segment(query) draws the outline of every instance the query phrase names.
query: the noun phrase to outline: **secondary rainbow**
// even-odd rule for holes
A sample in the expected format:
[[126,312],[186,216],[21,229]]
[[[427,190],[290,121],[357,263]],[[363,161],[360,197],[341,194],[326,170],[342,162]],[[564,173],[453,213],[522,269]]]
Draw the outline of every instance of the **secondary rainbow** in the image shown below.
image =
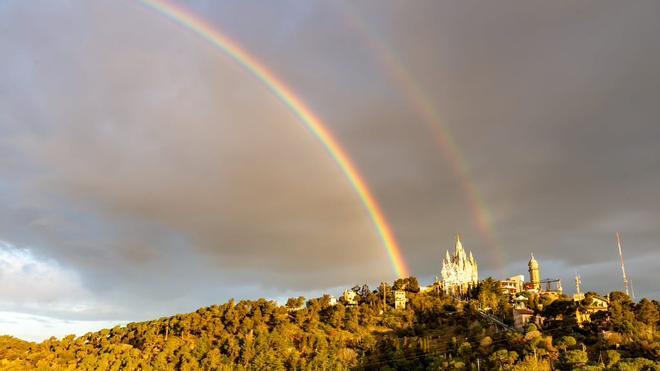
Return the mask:
[[449,129],[440,118],[436,105],[424,91],[411,74],[396,57],[391,50],[355,13],[346,2],[334,3],[345,5],[338,7],[347,22],[356,30],[396,84],[406,101],[415,111],[430,131],[455,175],[459,181],[475,223],[480,233],[487,242],[500,271],[505,265],[505,258],[503,249],[497,241],[493,229],[493,223],[491,214],[476,184],[470,175],[469,166]]
[[383,245],[386,250],[394,271],[400,277],[407,277],[409,272],[393,233],[375,198],[368,188],[365,182],[345,151],[320,119],[281,81],[274,74],[236,43],[197,16],[180,7],[165,1],[155,0],[138,0],[143,4],[172,20],[203,38],[215,46],[242,66],[260,81],[286,105],[299,119],[302,124],[321,142],[339,167],[357,194],[370,218]]

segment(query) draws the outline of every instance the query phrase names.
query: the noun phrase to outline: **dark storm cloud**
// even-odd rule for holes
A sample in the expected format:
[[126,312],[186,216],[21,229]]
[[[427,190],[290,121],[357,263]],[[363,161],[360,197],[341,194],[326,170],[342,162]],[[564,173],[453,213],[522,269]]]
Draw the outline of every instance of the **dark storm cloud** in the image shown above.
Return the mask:
[[[121,9],[107,7],[109,22],[52,11],[51,17],[88,29],[93,35],[72,35],[68,39],[14,25],[15,38],[23,40],[3,67],[12,83],[26,89],[25,95],[7,95],[4,149],[7,209],[2,227],[3,238],[58,260],[82,274],[88,287],[121,296],[135,295],[160,300],[192,291],[212,292],[207,286],[225,285],[221,298],[234,286],[262,285],[272,290],[317,288],[320,281],[325,285],[347,284],[363,277],[391,276],[374,231],[351,188],[320,145],[273,96],[240,68],[188,33],[174,27],[161,17],[142,8],[126,5]],[[22,106],[34,117],[28,127],[22,127]],[[145,18],[153,22],[146,34],[139,33]],[[58,63],[38,63],[60,53]],[[291,272],[314,279],[295,279]],[[43,48],[33,45],[46,38]],[[121,45],[113,46],[114,39],[122,39]],[[30,74],[20,75],[22,69],[31,69]],[[27,85],[39,93],[34,97]],[[100,10],[86,9],[90,15]],[[121,28],[114,23],[122,18]]]
[[[441,258],[456,232],[462,232],[465,246],[473,250],[483,272],[523,273],[530,250],[547,263],[547,275],[569,279],[576,269],[599,290],[619,287],[613,232],[622,231],[638,294],[657,295],[657,275],[641,257],[658,257],[660,176],[659,74],[660,52],[656,46],[658,3],[617,3],[521,2],[511,3],[435,2],[287,3],[274,8],[251,2],[222,4],[208,2],[189,5],[252,52],[293,88],[327,123],[361,169],[392,224],[414,274],[428,278],[438,273]],[[236,64],[196,36],[151,11],[132,3],[32,7],[16,1],[0,6],[0,97],[0,201],[0,238],[18,247],[29,247],[36,257],[56,259],[61,269],[80,278],[81,291],[133,318],[193,308],[231,297],[277,296],[299,290],[315,290],[392,278],[391,267],[357,198],[323,148],[267,90]],[[495,251],[477,226],[463,186],[444,153],[405,97],[409,95],[370,46],[377,36],[427,96],[458,145],[470,176],[494,219],[492,229],[501,251]],[[360,35],[355,19],[372,32]]]
[[[613,232],[619,230],[630,237],[625,245],[627,255],[652,257],[658,246],[658,205],[656,201],[659,182],[660,155],[657,143],[660,137],[656,99],[660,92],[660,80],[655,70],[660,54],[653,46],[658,30],[654,17],[656,4],[643,2],[627,8],[615,3],[598,6],[540,3],[510,6],[499,4],[479,5],[468,3],[441,5],[432,12],[404,6],[385,16],[368,6],[358,9],[361,18],[373,20],[373,33],[385,38],[393,51],[437,106],[441,118],[455,136],[473,179],[494,219],[493,228],[506,261],[524,260],[532,250],[541,258],[560,261],[570,267],[617,261]],[[468,207],[460,191],[441,194],[439,186],[435,192],[408,192],[390,211],[395,217],[406,211],[406,205],[416,205],[409,212],[419,212],[431,204],[435,209],[427,213],[446,219],[435,228],[446,236],[453,230],[468,228],[473,216],[459,209]],[[420,245],[418,229],[433,230],[433,224],[411,218],[396,224],[404,246]],[[416,191],[455,175],[442,168],[428,166],[426,176],[420,178]],[[420,271],[438,270],[430,264],[437,249],[415,250],[406,256],[418,261]],[[490,249],[472,231],[465,238],[482,257],[488,257]],[[462,198],[462,205],[443,209],[430,200],[445,200],[450,197]],[[619,287],[618,271],[606,283],[612,287]],[[656,288],[647,281],[643,290],[654,293]],[[482,261],[483,268],[492,270],[494,261]],[[549,276],[562,276],[564,272],[547,272]],[[521,265],[512,273],[525,272],[525,266]]]

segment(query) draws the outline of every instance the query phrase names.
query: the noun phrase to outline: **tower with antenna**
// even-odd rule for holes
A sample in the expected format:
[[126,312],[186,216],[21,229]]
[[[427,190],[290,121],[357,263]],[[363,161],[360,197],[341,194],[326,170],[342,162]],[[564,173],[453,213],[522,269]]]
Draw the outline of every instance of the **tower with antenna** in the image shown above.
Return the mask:
[[631,297],[633,300],[634,302],[635,298],[635,292],[634,288],[633,281],[632,279],[629,279],[629,284],[631,292]]
[[620,257],[620,261],[623,278],[625,293],[630,296],[629,289],[629,281],[625,270],[624,259],[622,251],[620,234],[618,231],[616,234],[618,249]]
[[574,301],[580,301],[584,299],[585,297],[581,290],[581,279],[580,275],[576,272],[575,280],[576,284],[576,292],[574,295]]

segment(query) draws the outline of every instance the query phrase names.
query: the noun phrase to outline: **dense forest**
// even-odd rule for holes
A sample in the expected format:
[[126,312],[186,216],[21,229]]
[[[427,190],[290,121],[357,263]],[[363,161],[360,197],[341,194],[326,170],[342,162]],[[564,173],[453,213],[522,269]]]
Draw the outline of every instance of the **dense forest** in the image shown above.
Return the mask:
[[[508,323],[512,322],[510,298],[500,292],[497,281],[486,279],[462,302],[436,291],[420,293],[416,278],[406,278],[373,290],[365,285],[353,287],[358,299],[358,305],[349,305],[341,300],[333,306],[329,296],[311,299],[291,298],[285,307],[268,300],[230,302],[199,309],[195,312],[103,330],[78,337],[52,338],[39,343],[33,343],[6,336],[0,336],[0,370],[43,369],[128,370],[269,369],[467,369],[528,370],[572,369],[595,370],[660,370],[660,343],[657,329],[660,302],[645,299],[634,304],[626,294],[611,292],[609,311],[594,315],[590,323],[578,328],[575,318],[575,309],[584,304],[565,297],[552,301],[532,295],[529,306],[537,313],[551,319],[541,328],[531,324],[520,331],[501,330],[479,314],[485,308],[490,308],[490,313]],[[394,310],[393,289],[405,289],[408,300],[406,309]]]

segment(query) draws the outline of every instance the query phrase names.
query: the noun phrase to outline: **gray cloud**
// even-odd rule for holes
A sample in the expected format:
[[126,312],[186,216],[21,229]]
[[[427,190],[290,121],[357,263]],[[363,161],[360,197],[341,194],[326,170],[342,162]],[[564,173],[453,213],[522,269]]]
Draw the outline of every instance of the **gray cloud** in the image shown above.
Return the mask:
[[[501,3],[495,4],[418,2],[415,6],[369,2],[338,4],[292,2],[275,8],[249,2],[223,4],[209,3],[187,4],[252,52],[293,88],[323,118],[362,171],[391,222],[414,274],[427,278],[437,273],[442,254],[459,231],[484,272],[518,272],[531,250],[547,265],[548,274],[569,279],[577,269],[600,290],[620,287],[613,234],[622,231],[631,271],[639,272],[638,293],[656,296],[658,276],[641,258],[655,254],[659,242],[660,130],[656,100],[659,92],[656,3]],[[190,309],[231,297],[277,296],[392,278],[392,269],[360,202],[324,149],[271,93],[239,66],[199,38],[148,9],[132,3],[45,5],[37,8],[18,2],[7,2],[0,9],[0,99],[0,237],[77,273],[85,290],[121,308],[126,319]],[[495,251],[479,230],[462,185],[447,158],[382,61],[370,46],[370,37],[379,37],[435,107],[460,149],[471,178],[492,215],[494,235],[501,251]],[[346,12],[370,30],[372,36],[359,34]]]

